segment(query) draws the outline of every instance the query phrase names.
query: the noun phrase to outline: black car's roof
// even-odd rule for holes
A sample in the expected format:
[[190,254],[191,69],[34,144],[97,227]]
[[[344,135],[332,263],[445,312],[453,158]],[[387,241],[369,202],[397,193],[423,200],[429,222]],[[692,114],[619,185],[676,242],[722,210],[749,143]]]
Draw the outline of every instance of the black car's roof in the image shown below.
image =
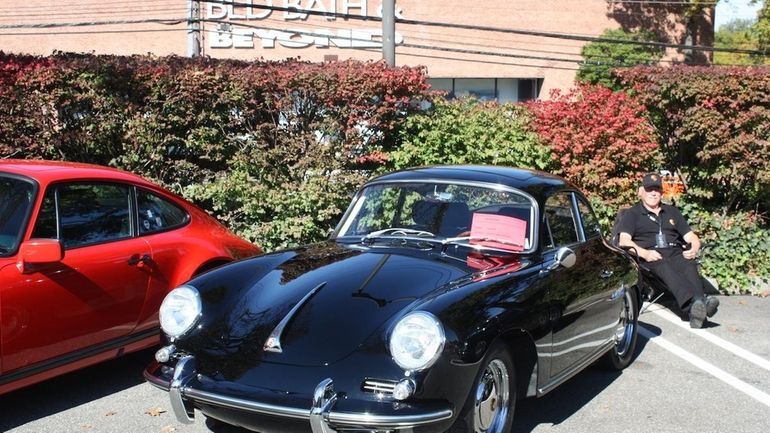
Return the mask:
[[560,189],[577,189],[562,178],[548,173],[526,169],[497,166],[475,165],[456,165],[454,166],[439,166],[421,167],[404,170],[388,174],[375,178],[370,182],[404,181],[420,179],[424,180],[428,179],[439,180],[449,179],[463,181],[481,182],[502,185],[536,194],[545,190]]

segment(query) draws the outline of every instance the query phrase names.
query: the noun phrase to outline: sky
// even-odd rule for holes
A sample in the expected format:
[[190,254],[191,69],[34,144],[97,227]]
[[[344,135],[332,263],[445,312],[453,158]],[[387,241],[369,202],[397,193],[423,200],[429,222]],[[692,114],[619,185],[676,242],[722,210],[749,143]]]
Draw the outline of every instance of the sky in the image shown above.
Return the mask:
[[756,13],[760,7],[762,2],[757,2],[757,4],[750,4],[750,0],[720,0],[716,7],[715,18],[715,28],[718,30],[720,26],[735,19],[756,19]]

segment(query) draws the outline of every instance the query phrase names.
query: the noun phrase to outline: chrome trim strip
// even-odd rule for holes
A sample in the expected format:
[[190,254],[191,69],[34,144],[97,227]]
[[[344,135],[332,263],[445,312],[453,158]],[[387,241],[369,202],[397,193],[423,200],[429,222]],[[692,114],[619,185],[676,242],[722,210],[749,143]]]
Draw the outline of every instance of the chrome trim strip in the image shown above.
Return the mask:
[[352,413],[339,413],[331,412],[329,415],[329,420],[332,425],[357,426],[371,427],[381,429],[407,428],[417,426],[424,425],[451,418],[453,414],[452,409],[445,409],[439,411],[417,415],[399,416],[394,416]]
[[541,397],[554,389],[559,385],[569,379],[573,376],[580,372],[586,367],[591,364],[602,356],[609,350],[613,349],[615,344],[613,340],[609,340],[597,351],[591,356],[578,363],[571,368],[563,372],[551,381],[539,388],[538,388],[536,396]]
[[616,320],[604,326],[598,327],[580,334],[574,336],[570,338],[560,341],[556,341],[550,344],[536,344],[536,347],[541,348],[546,348],[570,343],[574,341],[591,335],[600,332],[615,328],[620,321]]
[[172,408],[179,422],[186,424],[192,424],[194,421],[194,409],[191,404],[185,402],[183,398],[184,388],[186,384],[194,375],[194,358],[191,356],[184,356],[178,362],[174,370],[173,377],[169,387],[169,395]]
[[159,344],[160,339],[159,328],[151,328],[136,334],[123,337],[93,346],[34,365],[13,373],[5,374],[0,374],[0,386],[5,384],[40,374],[52,369],[61,367],[76,362],[89,359],[91,357],[111,351],[118,351],[113,357],[120,356],[120,351],[129,345],[139,343],[147,340],[147,347],[152,347]]
[[[356,427],[363,426],[374,429],[383,429],[402,428],[429,424],[451,418],[453,414],[451,408],[417,415],[392,416],[339,412],[330,411],[326,418],[331,425]],[[193,389],[186,388],[182,391],[186,397],[206,403],[240,410],[249,411],[273,416],[310,420],[310,409],[300,409],[257,402]]]
[[195,400],[214,405],[217,405],[229,408],[254,412],[268,415],[298,419],[309,419],[310,409],[299,409],[290,407],[273,405],[235,397],[231,397],[194,389],[188,388],[184,390],[184,395]]
[[327,283],[323,282],[310,291],[298,302],[294,306],[274,329],[270,334],[266,340],[263,347],[263,351],[281,353],[282,349],[280,339],[283,331],[293,317],[302,306]]

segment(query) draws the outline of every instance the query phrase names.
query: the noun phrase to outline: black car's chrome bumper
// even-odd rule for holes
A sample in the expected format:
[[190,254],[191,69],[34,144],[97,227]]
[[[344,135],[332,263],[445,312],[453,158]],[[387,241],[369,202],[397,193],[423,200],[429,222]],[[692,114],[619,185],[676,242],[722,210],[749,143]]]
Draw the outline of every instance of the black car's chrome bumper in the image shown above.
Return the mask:
[[313,433],[333,433],[339,430],[362,429],[376,431],[408,430],[450,419],[453,415],[452,408],[439,409],[417,414],[399,415],[385,415],[369,413],[354,413],[334,410],[338,395],[334,392],[332,379],[325,379],[317,385],[313,394],[313,400],[310,408],[298,408],[272,404],[205,391],[191,387],[190,383],[196,376],[193,356],[185,356],[178,361],[173,372],[173,376],[169,381],[160,375],[154,374],[148,368],[144,373],[146,380],[153,385],[169,392],[172,408],[179,421],[183,423],[193,423],[194,414],[193,401],[220,407],[275,417],[308,421]]

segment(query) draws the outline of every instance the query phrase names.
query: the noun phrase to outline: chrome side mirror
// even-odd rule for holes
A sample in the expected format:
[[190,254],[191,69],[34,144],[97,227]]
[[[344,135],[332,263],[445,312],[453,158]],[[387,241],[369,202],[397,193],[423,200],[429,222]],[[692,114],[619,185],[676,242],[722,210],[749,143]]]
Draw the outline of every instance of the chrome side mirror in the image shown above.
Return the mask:
[[576,255],[570,248],[564,247],[560,247],[557,251],[554,257],[554,262],[549,268],[549,270],[553,270],[559,267],[570,268],[575,265],[576,261]]

